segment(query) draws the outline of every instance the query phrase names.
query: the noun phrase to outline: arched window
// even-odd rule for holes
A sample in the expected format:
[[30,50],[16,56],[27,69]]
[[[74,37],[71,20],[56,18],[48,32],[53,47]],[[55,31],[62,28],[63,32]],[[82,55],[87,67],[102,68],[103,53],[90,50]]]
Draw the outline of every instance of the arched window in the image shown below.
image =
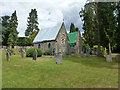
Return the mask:
[[40,43],[38,46],[39,50],[40,48]]
[[48,45],[48,48],[52,47],[51,46],[50,42]]

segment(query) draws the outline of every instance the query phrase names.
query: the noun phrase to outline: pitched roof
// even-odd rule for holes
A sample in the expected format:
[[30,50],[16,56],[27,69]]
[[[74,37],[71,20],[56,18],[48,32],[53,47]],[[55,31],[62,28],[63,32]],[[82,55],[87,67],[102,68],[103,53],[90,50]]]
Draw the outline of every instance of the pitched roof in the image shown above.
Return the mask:
[[39,42],[49,41],[56,40],[56,38],[58,34],[62,24],[57,24],[56,26],[49,28],[41,29],[35,38],[33,42],[34,43],[41,43]]
[[71,32],[73,33],[69,33],[67,34],[69,39],[69,44],[70,46],[74,46],[76,42],[76,37],[77,39],[78,32]]

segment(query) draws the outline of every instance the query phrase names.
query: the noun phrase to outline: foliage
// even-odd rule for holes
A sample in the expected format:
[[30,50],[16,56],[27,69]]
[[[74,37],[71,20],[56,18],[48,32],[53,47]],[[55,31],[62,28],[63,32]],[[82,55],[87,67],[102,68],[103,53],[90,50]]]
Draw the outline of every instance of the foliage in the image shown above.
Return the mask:
[[75,25],[72,23],[71,22],[70,29],[70,33],[74,32],[78,32],[79,30],[77,26],[75,29]]
[[[87,3],[84,7],[85,8],[81,10],[79,14],[82,19],[83,22],[84,20],[83,29],[84,31],[83,36],[86,40],[86,44],[87,43],[92,47],[94,45],[98,44],[100,47],[100,43],[103,46],[108,48],[108,43],[110,43],[113,49],[113,47],[118,47],[118,41],[117,41],[119,36],[118,33],[120,33],[120,31],[116,28],[118,27],[117,22],[118,22],[116,18],[117,14],[116,13],[115,14],[116,8],[118,13],[119,13],[119,9],[117,9],[116,5],[118,5],[118,7],[120,6],[118,4],[111,2],[107,3],[109,2],[103,2],[105,3],[99,2],[91,2]],[[110,50],[112,49],[109,46]]]
[[3,45],[7,46],[8,44],[7,43],[10,32],[9,31],[9,27],[8,29],[9,25],[10,16],[3,16],[1,17],[2,23],[2,45]]
[[[102,46],[100,46],[100,54],[105,55],[107,55],[107,51],[106,48],[105,48]],[[96,50],[97,52],[98,46],[99,45],[94,45],[93,47],[95,52],[94,53],[95,55]]]
[[30,44],[33,44],[33,41],[39,32],[39,30],[36,31],[38,32],[36,32],[30,36]]
[[2,19],[2,27],[3,25],[2,32],[2,39],[3,43],[2,41],[3,45],[10,46],[14,46],[17,38],[18,36],[17,28],[18,24],[17,20],[18,22],[16,12],[15,10],[13,14],[11,15],[13,16],[3,16]]
[[19,46],[30,46],[31,44],[30,43],[30,39],[26,37],[18,37],[16,41],[16,45]]
[[9,37],[7,43],[9,46],[15,46],[15,43],[18,36],[17,28],[18,24],[17,20],[18,21],[17,19],[16,12],[15,10],[14,13],[12,15],[10,20],[9,21],[9,28],[10,32]]
[[50,48],[50,49],[45,51],[44,54],[45,55],[52,55],[52,48]]
[[37,22],[38,18],[36,9],[31,9],[31,12],[29,14],[28,21],[27,19],[28,24],[27,25],[27,29],[25,31],[25,36],[29,36],[29,37],[33,34],[38,30],[39,30],[38,25],[38,20]]
[[41,57],[42,55],[42,51],[40,49],[36,48],[31,48],[29,49],[28,49],[26,53],[26,57],[33,57],[33,56],[35,49],[37,50],[37,57]]
[[91,47],[95,44],[97,44],[97,24],[96,26],[97,21],[95,13],[94,14],[95,10],[94,12],[95,4],[93,3],[89,3],[85,5],[84,8],[85,9],[83,9],[79,12],[80,16],[82,19],[83,22],[84,20],[83,29],[84,31],[83,36],[85,39],[86,40],[85,43],[88,43]]

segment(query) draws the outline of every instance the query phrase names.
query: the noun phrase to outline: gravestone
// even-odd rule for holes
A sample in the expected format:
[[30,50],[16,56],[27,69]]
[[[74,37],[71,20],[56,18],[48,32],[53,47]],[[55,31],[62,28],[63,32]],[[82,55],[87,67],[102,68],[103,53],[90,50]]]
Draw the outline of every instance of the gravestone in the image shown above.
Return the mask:
[[33,60],[37,60],[37,51],[36,48],[33,54]]
[[89,48],[86,47],[86,57],[89,57],[90,56],[90,52]]
[[7,49],[6,53],[6,57],[7,61],[10,61],[10,55]]
[[90,55],[87,51],[86,56],[87,57],[91,56]]
[[25,46],[25,53],[28,49],[27,46],[26,48]]
[[112,56],[110,55],[106,55],[106,61],[108,62],[112,62]]
[[62,64],[62,54],[58,54],[57,57],[56,64]]
[[20,51],[21,51],[21,57],[24,58],[24,53],[22,47]]
[[116,55],[116,62],[120,62],[120,55]]

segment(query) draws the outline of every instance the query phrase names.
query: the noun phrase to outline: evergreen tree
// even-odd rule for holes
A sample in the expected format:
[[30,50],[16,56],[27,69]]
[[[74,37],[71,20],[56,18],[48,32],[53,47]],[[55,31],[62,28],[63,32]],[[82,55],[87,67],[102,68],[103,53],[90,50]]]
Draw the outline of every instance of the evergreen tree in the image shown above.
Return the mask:
[[75,30],[75,25],[72,23],[71,22],[70,29],[70,33],[74,32],[76,29]]
[[84,20],[83,29],[84,31],[83,36],[85,39],[86,40],[85,43],[90,45],[92,48],[93,45],[98,43],[98,39],[97,35],[98,37],[97,26],[98,25],[97,22],[98,24],[97,18],[95,12],[95,3],[87,3],[84,7],[84,9],[83,9],[79,12],[80,16],[82,19],[83,22]]
[[38,17],[36,9],[31,9],[31,12],[29,14],[28,21],[27,19],[28,24],[27,25],[27,29],[25,31],[25,36],[29,36],[29,37],[33,34],[38,30],[39,30],[38,25],[38,20],[37,22],[38,18]]
[[9,32],[10,33],[8,29],[9,25],[9,22],[10,16],[3,16],[2,18],[1,16],[2,26],[2,45],[8,46],[7,45],[7,41],[9,36]]
[[71,22],[70,29],[70,33],[74,32],[78,32],[79,30],[77,26],[75,29],[75,25],[72,23]]
[[100,45],[102,45],[106,47],[108,47],[108,42],[109,44],[109,54],[111,54],[111,45],[114,45],[114,40],[115,42],[114,38],[116,37],[115,31],[116,33],[116,21],[114,12],[116,8],[116,7],[115,3],[110,2],[105,3],[101,2],[95,3],[97,2],[90,2],[92,3],[87,3],[84,8],[80,12],[80,16],[84,22],[83,27],[84,33],[83,35],[86,40],[86,41],[90,46],[95,44],[97,40],[98,47],[99,47],[98,51],[98,55],[99,55],[100,49]]
[[7,43],[9,46],[14,46],[16,42],[16,40],[18,36],[17,28],[18,24],[17,20],[18,21],[17,19],[16,12],[15,10],[11,17],[9,21],[9,25],[8,29],[10,33],[9,36]]

